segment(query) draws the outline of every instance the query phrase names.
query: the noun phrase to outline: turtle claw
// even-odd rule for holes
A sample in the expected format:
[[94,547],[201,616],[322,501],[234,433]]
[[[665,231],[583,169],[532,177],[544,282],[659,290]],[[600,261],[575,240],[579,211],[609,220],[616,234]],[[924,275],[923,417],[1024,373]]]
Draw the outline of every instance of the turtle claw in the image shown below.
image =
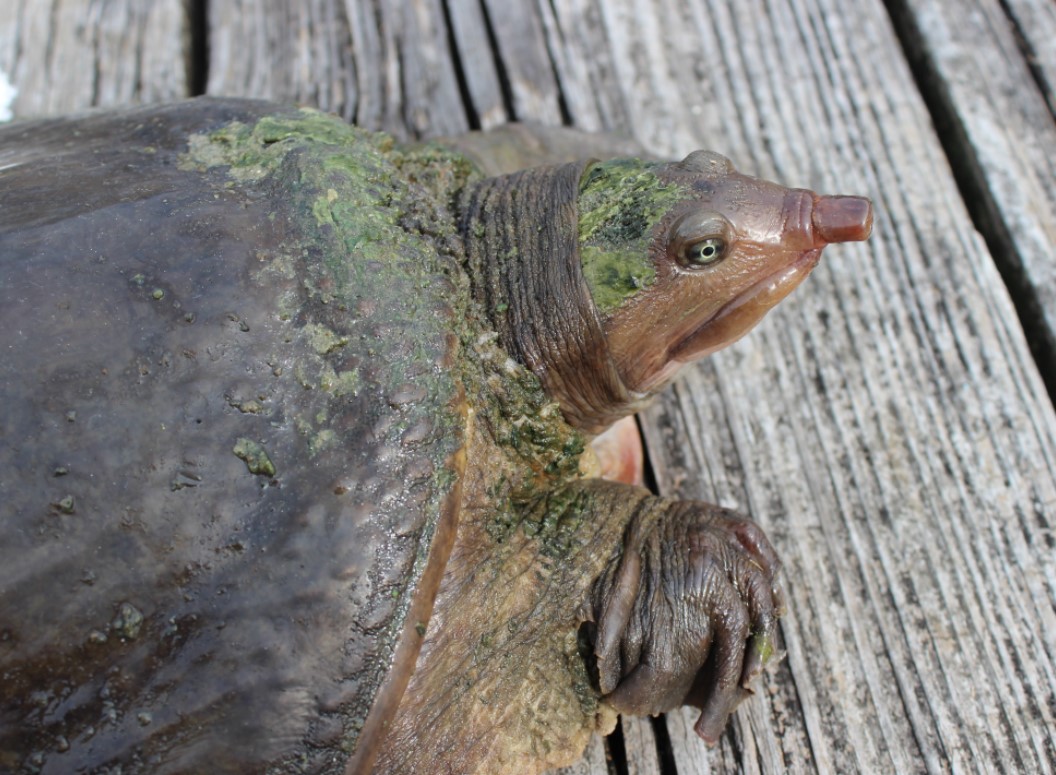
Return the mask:
[[752,693],[750,684],[776,655],[777,622],[785,602],[775,582],[781,563],[762,531],[749,520],[733,512],[703,503],[688,502],[674,503],[657,499],[654,505],[642,510],[628,530],[623,557],[595,584],[594,607],[597,636],[595,645],[601,688],[611,706],[628,714],[656,714],[684,704],[702,708],[694,729],[708,745],[717,742],[733,710]]
[[752,690],[739,686],[737,689],[725,694],[717,694],[712,697],[700,714],[694,726],[694,731],[709,747],[717,744],[727,724],[729,717],[739,704],[753,694]]

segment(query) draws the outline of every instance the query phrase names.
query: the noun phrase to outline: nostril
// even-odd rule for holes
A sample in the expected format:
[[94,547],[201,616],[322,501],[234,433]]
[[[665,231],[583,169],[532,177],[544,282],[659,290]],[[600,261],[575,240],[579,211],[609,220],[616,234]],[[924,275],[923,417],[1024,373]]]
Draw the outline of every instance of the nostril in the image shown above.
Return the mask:
[[872,230],[873,211],[871,202],[868,198],[853,196],[821,196],[815,200],[813,209],[812,222],[816,240],[824,244],[865,240]]

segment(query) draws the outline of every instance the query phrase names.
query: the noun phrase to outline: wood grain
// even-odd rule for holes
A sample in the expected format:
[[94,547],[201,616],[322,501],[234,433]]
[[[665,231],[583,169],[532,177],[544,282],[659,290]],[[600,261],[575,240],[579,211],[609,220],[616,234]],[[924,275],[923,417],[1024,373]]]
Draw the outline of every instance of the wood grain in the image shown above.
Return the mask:
[[620,722],[626,760],[626,775],[661,775],[662,767],[658,754],[658,742],[650,719],[646,718],[623,717]]
[[1056,82],[1056,5],[1046,0],[970,0],[954,3],[904,3],[900,0],[892,4],[931,101],[932,110],[952,156],[957,157],[972,216],[990,244],[1029,328],[1036,353],[1051,390],[1056,384],[1056,206],[1056,104],[1052,90]]
[[1012,24],[1022,55],[1028,66],[1032,68],[1039,87],[1045,95],[1052,113],[1056,117],[1056,5],[1046,0],[1006,0],[1003,6]]
[[[670,726],[679,771],[912,771],[932,769],[1051,771],[1056,765],[1051,739],[1054,647],[1052,534],[1054,425],[1051,407],[1030,357],[1013,308],[983,242],[978,238],[883,8],[874,3],[765,3],[697,7],[642,2],[624,5],[564,4],[563,29],[583,29],[582,19],[598,17],[606,37],[592,41],[618,72],[606,103],[631,105],[624,116],[636,137],[649,147],[681,154],[697,144],[721,148],[741,164],[787,181],[872,193],[880,209],[878,232],[871,245],[835,251],[814,282],[752,337],[694,372],[644,422],[661,488],[748,509],[766,523],[787,558],[791,611],[784,625],[790,659],[772,675],[763,694],[738,715],[731,738],[709,753],[688,732],[691,713],[676,714]],[[565,92],[592,93],[587,83],[568,85],[578,73],[566,71]]]
[[367,127],[385,129],[402,138],[465,132],[470,122],[462,106],[456,69],[440,0],[411,0],[401,3],[318,0],[293,4],[280,0],[213,0],[209,6],[209,94],[247,95],[316,106]]
[[183,0],[5,0],[0,17],[0,68],[19,91],[11,108],[16,117],[59,114],[91,107],[171,100],[190,95],[188,63],[189,19]]
[[248,96],[307,104],[351,118],[356,105],[358,68],[352,56],[351,35],[344,6],[339,0],[309,0],[292,4],[276,0],[222,0],[209,3],[207,16],[209,52],[207,90],[210,94]]
[[[744,341],[693,369],[642,420],[657,483],[664,492],[703,498],[750,511],[765,525],[784,559],[789,611],[782,623],[788,657],[770,672],[717,748],[708,750],[693,736],[693,711],[671,713],[657,735],[650,721],[623,721],[624,756],[609,757],[600,738],[573,772],[588,773],[1056,771],[1056,534],[1056,417],[1027,343],[1053,339],[1056,147],[1052,92],[1056,68],[1054,6],[1043,0],[883,1],[879,0],[531,0],[513,5],[490,0],[308,0],[210,0],[208,91],[308,102],[404,137],[447,134],[516,118],[627,132],[656,153],[674,157],[703,146],[727,153],[741,169],[821,191],[869,194],[877,205],[876,235],[868,244],[832,248],[812,279]],[[176,95],[187,89],[180,1],[15,0],[15,14],[0,18],[0,66],[20,87],[16,116]],[[991,251],[999,250],[1027,325],[1025,333]]]

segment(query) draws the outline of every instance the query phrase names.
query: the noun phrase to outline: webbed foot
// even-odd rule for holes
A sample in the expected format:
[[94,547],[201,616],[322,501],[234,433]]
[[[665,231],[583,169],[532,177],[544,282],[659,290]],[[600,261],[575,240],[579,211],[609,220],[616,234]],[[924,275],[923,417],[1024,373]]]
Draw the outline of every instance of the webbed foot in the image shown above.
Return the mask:
[[777,619],[783,612],[783,596],[774,581],[781,564],[766,537],[754,522],[732,511],[700,502],[676,502],[647,498],[627,530],[623,555],[595,583],[592,602],[596,633],[594,645],[601,691],[616,710],[634,715],[655,714],[686,704],[703,709],[694,729],[709,745],[717,742],[733,709],[752,692],[749,685],[774,655]]

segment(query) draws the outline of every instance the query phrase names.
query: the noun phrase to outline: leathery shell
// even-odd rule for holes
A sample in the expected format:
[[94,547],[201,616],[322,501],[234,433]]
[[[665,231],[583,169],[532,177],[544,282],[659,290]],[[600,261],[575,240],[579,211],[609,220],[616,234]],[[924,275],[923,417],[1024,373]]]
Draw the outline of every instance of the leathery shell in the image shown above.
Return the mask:
[[0,447],[0,770],[51,773],[122,765],[122,772],[339,771],[350,750],[362,754],[386,719],[414,661],[453,534],[462,466],[465,411],[449,314],[461,303],[455,284],[435,281],[454,259],[396,225],[400,204],[412,196],[388,160],[384,142],[327,117],[245,101],[202,100],[172,106],[11,126],[0,130]]

